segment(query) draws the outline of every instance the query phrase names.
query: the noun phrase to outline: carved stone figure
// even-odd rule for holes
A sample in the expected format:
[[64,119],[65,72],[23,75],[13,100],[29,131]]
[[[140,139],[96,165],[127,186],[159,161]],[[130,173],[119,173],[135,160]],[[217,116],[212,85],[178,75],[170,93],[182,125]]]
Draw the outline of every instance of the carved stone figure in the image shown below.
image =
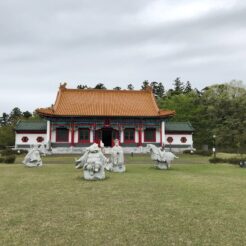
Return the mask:
[[41,167],[43,165],[42,160],[40,154],[46,155],[44,150],[45,150],[44,146],[40,145],[41,146],[33,146],[29,151],[25,157],[22,163],[26,166],[29,167]]
[[111,151],[111,154],[110,163],[106,165],[106,170],[114,172],[125,172],[126,169],[124,163],[124,155],[123,150],[121,146],[119,146],[119,140],[117,139],[114,140],[115,144]]
[[176,156],[171,152],[166,152],[165,149],[164,144],[163,146],[159,148],[152,144],[148,144],[147,146],[149,149],[151,153],[151,159],[155,161],[155,167],[159,169],[169,169],[171,165],[171,163],[175,158],[179,158]]
[[105,172],[104,170],[107,159],[103,154],[97,144],[93,143],[91,146],[87,148],[85,153],[84,153],[80,159],[76,160],[76,168],[78,169],[83,168],[84,174],[84,179],[89,180],[100,180],[105,179]]

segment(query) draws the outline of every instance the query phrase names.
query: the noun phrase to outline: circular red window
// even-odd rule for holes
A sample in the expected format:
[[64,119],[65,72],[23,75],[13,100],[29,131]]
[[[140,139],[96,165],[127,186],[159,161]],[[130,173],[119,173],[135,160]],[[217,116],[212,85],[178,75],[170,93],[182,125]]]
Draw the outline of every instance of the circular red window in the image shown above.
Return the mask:
[[39,142],[39,143],[44,141],[44,138],[40,136],[38,137],[37,137],[36,141]]
[[172,143],[173,142],[173,138],[172,137],[168,137],[167,140],[168,143]]
[[23,141],[21,142],[28,142],[29,138],[25,136],[23,136],[21,140]]
[[185,137],[181,137],[180,141],[183,143],[186,143],[187,142],[187,138]]

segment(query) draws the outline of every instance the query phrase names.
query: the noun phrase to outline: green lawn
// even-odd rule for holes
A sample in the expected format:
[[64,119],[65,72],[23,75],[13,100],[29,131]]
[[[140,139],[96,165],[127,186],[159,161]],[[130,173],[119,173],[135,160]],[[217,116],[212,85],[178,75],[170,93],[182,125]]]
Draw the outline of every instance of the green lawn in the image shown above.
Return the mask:
[[[44,166],[40,168],[27,168],[19,164],[10,165],[0,164],[0,245],[114,245],[245,245],[246,239],[246,170],[233,165],[219,164],[208,164],[207,157],[184,155],[179,157],[168,171],[155,170],[152,166],[149,157],[142,155],[133,157],[127,156],[127,172],[123,174],[107,173],[107,179],[103,181],[86,181],[81,179],[82,171],[74,168],[73,160],[75,156],[53,156],[44,158]],[[20,164],[22,157],[17,159]]]

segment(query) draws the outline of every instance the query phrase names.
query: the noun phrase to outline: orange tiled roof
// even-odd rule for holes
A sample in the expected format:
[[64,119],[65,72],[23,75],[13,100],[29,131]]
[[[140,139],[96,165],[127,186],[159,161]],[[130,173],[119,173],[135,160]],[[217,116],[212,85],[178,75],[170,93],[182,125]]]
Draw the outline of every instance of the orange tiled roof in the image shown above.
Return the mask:
[[37,113],[41,115],[48,116],[118,116],[141,117],[166,117],[174,115],[176,111],[163,110],[159,110],[152,92],[149,90],[142,91],[130,90],[110,90],[88,89],[67,89],[65,84],[60,86],[54,106],[47,108],[41,108],[37,109]]

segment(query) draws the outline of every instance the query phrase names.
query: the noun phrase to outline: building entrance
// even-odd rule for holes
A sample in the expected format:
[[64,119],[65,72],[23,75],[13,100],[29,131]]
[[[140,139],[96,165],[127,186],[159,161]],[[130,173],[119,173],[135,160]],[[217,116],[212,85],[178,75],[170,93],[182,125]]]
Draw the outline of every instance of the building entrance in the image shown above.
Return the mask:
[[103,142],[105,147],[112,147],[112,128],[103,128],[102,131],[102,142]]

